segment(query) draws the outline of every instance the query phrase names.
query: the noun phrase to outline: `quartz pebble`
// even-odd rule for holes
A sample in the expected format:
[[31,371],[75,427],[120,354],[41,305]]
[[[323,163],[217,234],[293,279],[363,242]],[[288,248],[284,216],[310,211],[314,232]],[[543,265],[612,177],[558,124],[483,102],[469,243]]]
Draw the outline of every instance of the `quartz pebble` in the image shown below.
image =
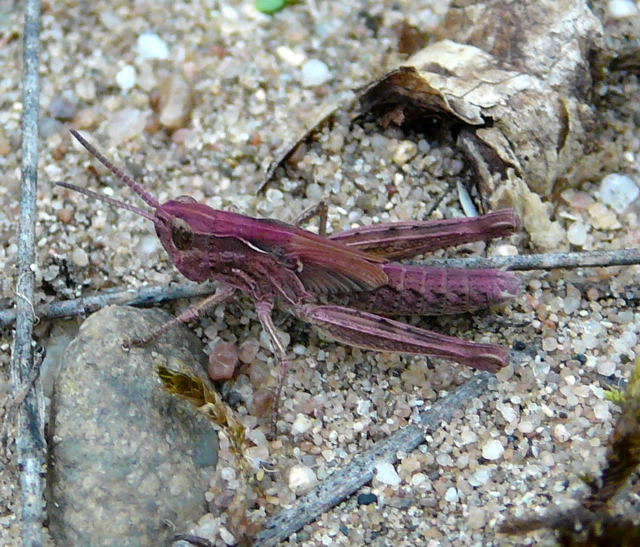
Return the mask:
[[555,351],[558,347],[558,343],[556,339],[552,337],[547,337],[549,338],[544,338],[542,342],[542,347],[544,351],[549,352]]
[[573,245],[582,247],[586,244],[587,240],[587,225],[581,222],[575,222],[568,228],[567,233],[567,237],[569,242]]
[[507,423],[510,423],[516,420],[517,416],[517,414],[515,410],[510,406],[502,406],[498,408],[498,409]]
[[289,489],[297,495],[306,494],[317,482],[316,475],[312,469],[303,465],[295,465],[290,469],[289,476]]
[[155,234],[151,234],[142,237],[138,246],[138,250],[143,254],[148,256],[154,253],[158,250],[160,246],[160,242],[158,238]]
[[169,129],[174,130],[184,127],[190,118],[194,103],[191,86],[181,77],[177,75],[172,75],[165,79],[160,86],[159,101],[159,121],[161,125]]
[[475,487],[481,486],[487,483],[490,477],[491,473],[490,469],[486,467],[479,467],[469,478],[469,484]]
[[238,351],[235,343],[223,341],[219,341],[211,350],[209,357],[208,373],[210,378],[214,380],[226,380],[233,376],[238,360]]
[[417,151],[417,145],[413,141],[405,140],[400,142],[395,151],[393,156],[393,160],[398,166],[402,166],[408,162],[415,155]]
[[609,406],[609,401],[599,401],[595,403],[593,408],[594,414],[597,419],[604,421],[609,421],[611,417]]
[[256,356],[260,348],[258,341],[252,338],[246,340],[241,344],[239,348],[238,355],[240,361],[246,364],[252,363]]
[[155,59],[164,60],[169,58],[169,50],[167,45],[156,33],[144,33],[139,36],[137,42],[137,49],[140,56],[144,59]]
[[638,14],[638,9],[633,0],[609,0],[607,7],[608,15],[613,18],[624,18],[633,16]]
[[629,176],[615,173],[604,176],[601,183],[599,193],[601,201],[619,213],[623,212],[631,203],[637,199],[640,194],[640,190],[635,182]]
[[304,87],[311,87],[323,84],[331,78],[331,74],[326,64],[322,61],[315,59],[310,59],[302,66],[301,75],[301,82]]
[[228,545],[235,545],[237,542],[234,535],[226,528],[222,525],[219,530],[219,534],[221,539]]
[[553,438],[559,442],[565,442],[569,439],[569,435],[564,424],[557,424],[553,429]]
[[126,65],[116,74],[115,79],[117,84],[121,89],[122,91],[126,92],[135,86],[137,76],[136,71],[134,67],[130,65]]
[[482,449],[482,455],[485,459],[490,460],[496,460],[501,458],[504,452],[504,448],[501,442],[496,439],[492,439],[485,444]]
[[276,49],[276,54],[284,61],[288,63],[293,66],[300,66],[304,62],[306,57],[304,52],[299,51],[295,51],[285,46],[278,46]]
[[308,431],[312,426],[312,421],[307,417],[304,414],[298,413],[291,427],[292,434],[302,434]]
[[387,485],[392,486],[398,486],[401,480],[393,465],[388,462],[380,461],[376,463],[376,473],[375,478],[380,482]]
[[596,202],[589,206],[587,210],[592,218],[594,227],[600,230],[608,230],[619,229],[621,226],[614,212],[605,206],[604,203]]
[[597,372],[604,376],[610,376],[614,374],[616,370],[616,364],[611,360],[606,360],[602,361],[599,361],[597,365]]
[[74,263],[79,267],[84,267],[88,265],[89,259],[87,254],[81,247],[76,247],[72,254],[72,259]]
[[459,500],[459,495],[457,489],[454,487],[450,487],[446,492],[444,498],[447,502],[452,503],[457,503]]
[[113,144],[118,144],[143,133],[146,123],[147,117],[141,110],[130,108],[126,108],[116,112],[111,115],[107,129],[108,134]]
[[486,521],[485,514],[485,510],[480,507],[469,507],[468,521],[470,528],[474,529],[478,529],[484,526]]

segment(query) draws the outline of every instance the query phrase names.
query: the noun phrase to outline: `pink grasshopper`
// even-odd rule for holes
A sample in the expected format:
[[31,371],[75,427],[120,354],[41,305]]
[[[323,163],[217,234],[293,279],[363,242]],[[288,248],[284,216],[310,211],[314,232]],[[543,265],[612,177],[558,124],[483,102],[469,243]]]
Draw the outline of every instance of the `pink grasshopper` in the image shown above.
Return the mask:
[[437,268],[388,262],[392,259],[407,258],[443,247],[508,235],[517,228],[517,219],[513,210],[507,209],[474,218],[380,224],[341,232],[327,238],[277,220],[255,218],[214,209],[187,196],[161,204],[140,185],[116,167],[77,132],[71,129],[74,137],[97,159],[144,200],[155,212],[148,211],[67,183],[59,185],[138,214],[153,222],[158,236],[171,260],[185,277],[196,282],[215,280],[220,283],[215,293],[142,339],[133,341],[130,345],[143,345],[165,332],[173,325],[196,318],[206,309],[218,304],[238,290],[248,293],[255,302],[258,318],[270,338],[281,367],[275,397],[277,403],[289,363],[286,349],[278,337],[270,312],[276,304],[302,320],[314,324],[335,339],[359,348],[434,356],[458,362],[477,369],[495,372],[508,363],[507,349],[499,345],[469,342],[433,332],[385,317],[397,314],[440,315],[477,310],[513,298],[519,293],[520,283],[516,275],[498,270]]

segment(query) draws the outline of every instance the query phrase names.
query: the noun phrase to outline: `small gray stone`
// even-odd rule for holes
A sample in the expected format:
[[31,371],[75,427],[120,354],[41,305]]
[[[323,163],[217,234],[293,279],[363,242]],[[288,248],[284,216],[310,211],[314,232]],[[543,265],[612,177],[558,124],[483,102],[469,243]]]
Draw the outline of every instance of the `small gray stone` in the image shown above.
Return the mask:
[[49,464],[49,499],[50,531],[57,544],[66,546],[107,545],[129,546],[162,545],[175,534],[168,521],[180,529],[199,518],[206,512],[204,496],[217,458],[217,436],[210,424],[191,407],[164,391],[155,371],[157,365],[198,374],[203,378],[202,365],[194,355],[203,354],[198,340],[184,327],[174,329],[146,347],[125,352],[121,345],[125,338],[145,335],[171,317],[164,312],[112,306],[95,313],[84,322],[77,338],[69,344],[54,391],[51,424],[52,452]]
[[49,112],[52,117],[58,120],[67,121],[73,119],[77,111],[75,103],[68,98],[62,95],[56,95],[51,101],[49,105]]

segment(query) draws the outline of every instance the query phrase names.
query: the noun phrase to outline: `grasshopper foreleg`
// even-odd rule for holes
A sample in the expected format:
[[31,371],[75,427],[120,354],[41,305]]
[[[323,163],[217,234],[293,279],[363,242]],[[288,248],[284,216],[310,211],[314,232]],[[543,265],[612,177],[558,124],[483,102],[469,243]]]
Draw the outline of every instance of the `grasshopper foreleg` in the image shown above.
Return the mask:
[[328,208],[326,204],[322,199],[319,202],[307,208],[292,220],[292,224],[299,226],[312,218],[318,216],[318,222],[319,226],[318,231],[319,235],[324,236],[326,235],[328,216]]
[[221,303],[234,293],[235,289],[229,285],[224,284],[217,287],[216,292],[197,303],[189,307],[174,318],[160,326],[144,337],[142,338],[137,338],[123,342],[123,348],[128,349],[134,347],[143,347],[174,327],[179,324],[183,324],[198,318],[209,309]]
[[275,353],[280,363],[280,368],[274,396],[271,421],[271,433],[275,437],[277,421],[279,417],[279,402],[281,393],[289,368],[289,361],[286,349],[279,337],[271,316],[271,312],[273,308],[273,302],[263,300],[256,303],[256,309],[258,317],[263,327],[269,336]]

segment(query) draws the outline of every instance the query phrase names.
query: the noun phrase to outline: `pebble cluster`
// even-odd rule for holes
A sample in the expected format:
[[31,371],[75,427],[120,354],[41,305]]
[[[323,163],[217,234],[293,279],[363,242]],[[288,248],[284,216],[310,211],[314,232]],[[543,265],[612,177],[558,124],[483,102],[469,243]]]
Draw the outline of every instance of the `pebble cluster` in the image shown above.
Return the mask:
[[[429,218],[463,216],[456,193],[447,190],[467,172],[453,142],[427,139],[352,121],[354,110],[339,111],[333,121],[299,147],[263,195],[255,191],[275,150],[300,131],[322,103],[375,79],[400,61],[398,29],[404,24],[429,32],[436,28],[448,6],[444,1],[416,3],[401,0],[367,3],[307,2],[290,5],[272,17],[257,12],[251,2],[172,3],[170,12],[154,3],[47,3],[42,16],[42,101],[37,282],[39,302],[70,298],[110,288],[167,283],[181,278],[158,244],[149,221],[53,186],[54,181],[65,180],[139,205],[139,201],[71,140],[65,125],[79,129],[161,201],[186,194],[216,207],[256,216],[288,220],[323,197],[328,200],[330,229],[338,231],[359,224],[425,218],[436,201],[443,200]],[[523,359],[497,374],[488,394],[471,402],[415,452],[401,455],[397,464],[380,462],[371,485],[292,537],[293,543],[306,545],[387,544],[401,545],[532,544],[549,537],[541,532],[516,540],[497,536],[496,526],[507,517],[540,513],[553,506],[568,507],[585,489],[578,477],[600,469],[616,408],[602,395],[605,382],[623,381],[639,351],[638,267],[524,273],[525,293],[498,313],[410,321],[466,339],[512,345]],[[278,438],[267,440],[269,393],[277,374],[270,345],[247,298],[238,297],[193,326],[210,348],[210,371],[220,379],[235,373],[222,389],[247,428],[249,460],[266,463],[263,504],[245,518],[255,522],[292,503],[360,451],[411,421],[421,410],[474,373],[460,365],[396,354],[367,352],[328,341],[304,324],[276,314],[283,340],[288,343],[293,364],[282,396]],[[603,92],[628,98],[602,111],[611,138],[623,142],[624,154],[605,172],[596,171],[581,187],[560,192],[554,213],[568,231],[563,249],[583,250],[637,247],[640,243],[640,141],[633,121],[640,103],[640,88],[635,80],[622,80]],[[20,16],[9,14],[0,52],[8,77],[0,80],[0,162],[5,178],[0,190],[0,285],[6,305],[12,292],[17,246],[15,219],[18,215],[20,118]],[[232,508],[233,494],[247,487],[225,440],[221,439],[219,464],[206,497],[210,511],[197,522],[175,524],[218,545],[233,545],[246,530]],[[0,472],[0,543],[10,545],[19,540],[16,473],[6,468]],[[515,236],[506,242],[466,245],[457,253],[530,253],[525,237]],[[1,337],[3,392],[7,391],[10,332]],[[617,507],[631,515],[639,504],[637,485]],[[609,2],[612,17],[621,17],[632,2]],[[45,340],[49,324],[38,325],[38,336]]]

